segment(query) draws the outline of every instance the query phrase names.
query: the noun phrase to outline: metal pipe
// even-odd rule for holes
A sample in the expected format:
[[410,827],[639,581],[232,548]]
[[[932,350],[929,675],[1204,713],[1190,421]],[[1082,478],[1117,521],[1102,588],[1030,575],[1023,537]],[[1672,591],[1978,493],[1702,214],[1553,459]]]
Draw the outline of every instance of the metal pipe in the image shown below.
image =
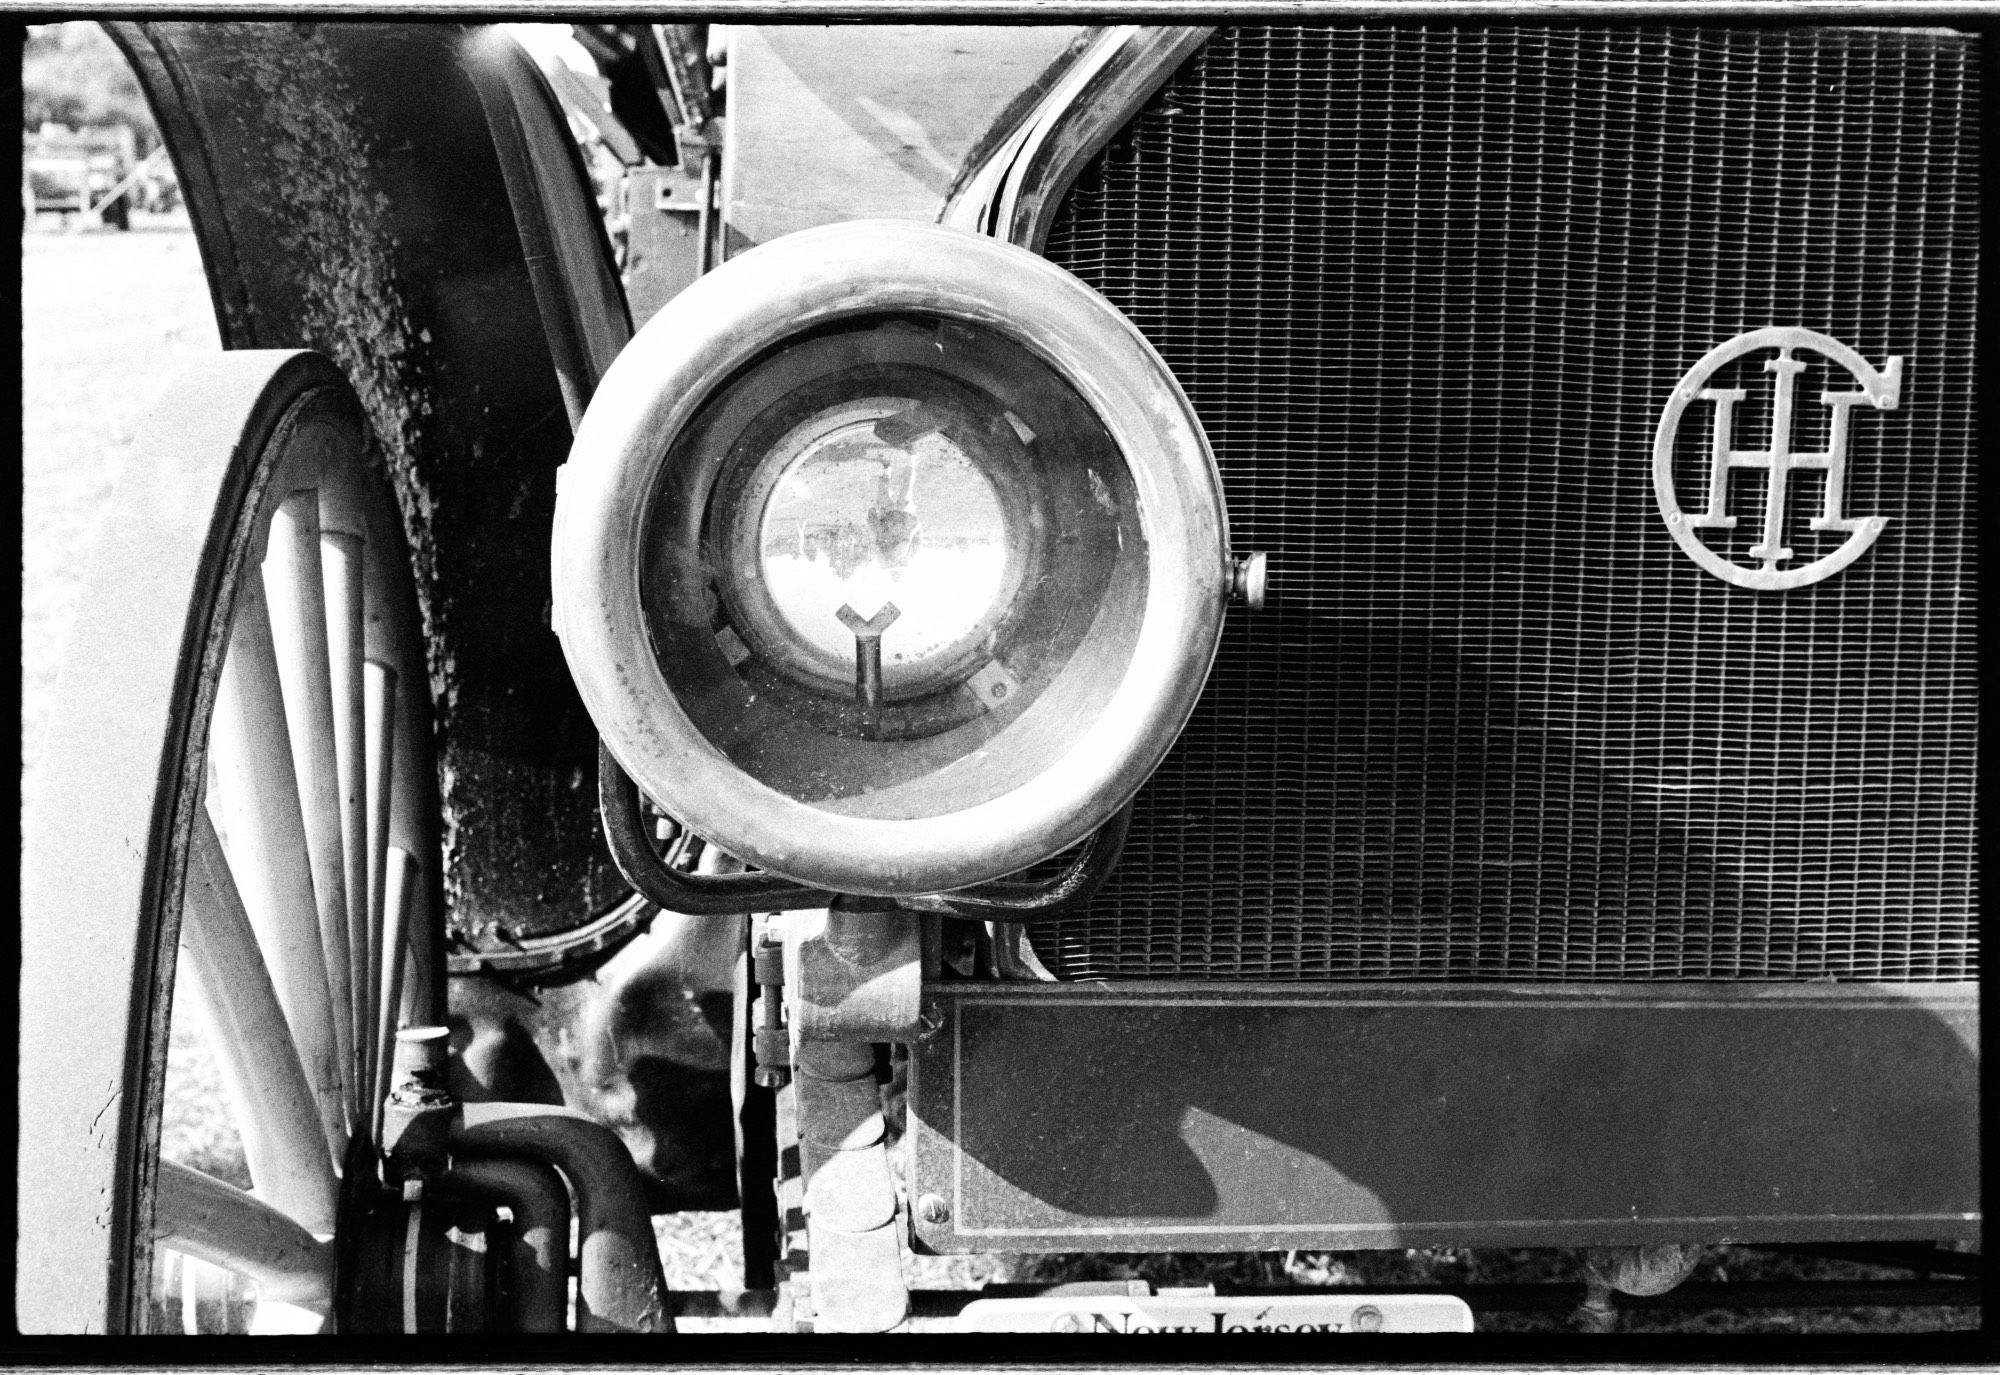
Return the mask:
[[493,1102],[465,1104],[450,1137],[454,1151],[531,1157],[558,1168],[575,1192],[580,1235],[578,1331],[673,1331],[673,1321],[642,1180],[628,1151],[615,1132],[578,1111],[554,1106]]
[[700,201],[697,224],[698,274],[704,274],[714,267],[718,255],[716,239],[714,206],[720,159],[720,150],[710,148],[703,160],[700,182]]
[[521,1158],[454,1158],[440,1185],[448,1191],[460,1187],[508,1207],[514,1216],[511,1264],[514,1291],[508,1312],[514,1330],[533,1333],[565,1331],[567,1325],[570,1206],[562,1178],[551,1166]]

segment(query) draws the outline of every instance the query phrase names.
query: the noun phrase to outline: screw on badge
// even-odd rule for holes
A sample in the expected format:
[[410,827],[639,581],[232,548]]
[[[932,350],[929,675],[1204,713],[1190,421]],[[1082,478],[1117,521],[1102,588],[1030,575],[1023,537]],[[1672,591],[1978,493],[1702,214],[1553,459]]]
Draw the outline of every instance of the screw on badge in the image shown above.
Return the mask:
[[1380,1309],[1372,1305],[1364,1305],[1355,1309],[1351,1318],[1353,1329],[1357,1332],[1378,1332],[1384,1329],[1384,1316]]
[[938,1225],[947,1222],[951,1216],[950,1206],[941,1196],[934,1193],[926,1193],[919,1198],[917,1209],[920,1219],[927,1224]]
[[[1896,409],[1900,400],[1903,358],[1893,355],[1879,372],[1855,351],[1833,338],[1802,327],[1776,327],[1747,332],[1709,351],[1679,380],[1655,430],[1653,474],[1656,497],[1672,538],[1698,565],[1733,585],[1761,591],[1787,590],[1819,581],[1841,570],[1865,552],[1888,524],[1886,516],[1848,516],[1844,511],[1851,409],[1864,401],[1879,410]],[[1736,406],[1748,398],[1748,388],[1703,385],[1735,358],[1769,349],[1778,351],[1763,367],[1775,376],[1768,443],[1761,449],[1737,449],[1733,432]],[[1817,400],[1831,412],[1826,449],[1819,452],[1795,452],[1792,447],[1797,378],[1808,366],[1794,355],[1801,348],[1825,357],[1861,382],[1860,391],[1821,391]],[[1782,568],[1795,554],[1786,542],[1790,474],[1801,469],[1825,472],[1820,514],[1809,521],[1811,530],[1846,533],[1847,537],[1832,553],[1806,564]],[[1760,539],[1745,552],[1756,566],[1735,563],[1700,538],[1699,531],[1735,529],[1740,519],[1728,511],[1730,473],[1739,469],[1761,469],[1766,473]],[[1676,436],[1686,409],[1698,400],[1712,403],[1704,510],[1684,511],[1674,486]]]

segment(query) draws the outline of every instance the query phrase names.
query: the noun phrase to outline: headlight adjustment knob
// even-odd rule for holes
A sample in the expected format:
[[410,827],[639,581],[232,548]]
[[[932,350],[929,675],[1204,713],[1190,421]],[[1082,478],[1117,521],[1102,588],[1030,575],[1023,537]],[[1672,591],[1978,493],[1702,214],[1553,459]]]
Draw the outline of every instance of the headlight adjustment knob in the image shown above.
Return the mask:
[[1232,559],[1228,577],[1229,600],[1250,610],[1261,610],[1265,604],[1268,576],[1268,555],[1261,551]]

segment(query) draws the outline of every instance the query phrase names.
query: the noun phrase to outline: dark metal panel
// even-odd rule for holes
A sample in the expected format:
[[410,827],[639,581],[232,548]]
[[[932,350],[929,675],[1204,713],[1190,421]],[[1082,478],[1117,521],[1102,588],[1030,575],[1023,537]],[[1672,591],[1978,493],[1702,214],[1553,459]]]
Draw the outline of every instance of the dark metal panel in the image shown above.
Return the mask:
[[[454,930],[470,937],[538,934],[578,925],[625,893],[599,837],[593,784],[595,736],[547,622],[554,471],[566,455],[570,431],[548,331],[622,332],[624,321],[545,320],[525,255],[503,157],[566,139],[546,99],[501,99],[502,148],[481,97],[516,89],[507,53],[471,29],[452,24],[148,23],[111,25],[139,75],[182,177],[227,348],[310,347],[334,358],[362,396],[396,489],[414,559],[429,651],[446,841],[446,895]],[[595,220],[583,187],[565,207],[562,168],[525,178],[515,167],[514,186],[544,199],[529,217],[539,245],[557,225]],[[601,290],[581,294],[575,308],[610,309]],[[557,352],[572,353],[589,342],[557,338]]]
[[931,1250],[1235,1250],[1934,1238],[1978,1235],[1977,992],[1973,985],[1776,986],[1208,985],[1122,983],[1073,988],[929,984],[913,1072],[911,1197],[938,1196],[944,1209],[918,1207],[918,1239]]

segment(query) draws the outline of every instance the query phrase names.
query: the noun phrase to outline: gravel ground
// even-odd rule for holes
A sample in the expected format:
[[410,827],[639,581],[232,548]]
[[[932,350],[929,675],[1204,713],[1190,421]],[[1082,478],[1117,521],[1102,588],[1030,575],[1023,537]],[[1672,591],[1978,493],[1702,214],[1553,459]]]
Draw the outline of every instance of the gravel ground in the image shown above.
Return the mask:
[[[23,647],[22,680],[23,797],[27,797],[61,654],[97,540],[99,515],[143,432],[144,418],[180,369],[219,347],[194,242],[182,219],[139,220],[131,233],[98,230],[70,234],[46,217],[23,237]],[[1329,1255],[1313,1253],[1201,1256],[912,1257],[906,1267],[912,1288],[975,1288],[988,1281],[1148,1278],[1157,1284],[1509,1282],[1576,1278],[1576,1256],[1566,1252],[1420,1251]],[[224,1108],[214,1064],[193,1027],[177,1017],[170,1049],[169,1096],[163,1130],[167,1154],[227,1179],[246,1183],[239,1140]],[[1872,1310],[1693,1314],[1625,1319],[1629,1330],[1713,1333],[1921,1331],[1978,1327],[1978,1310]],[[740,1288],[740,1228],[733,1213],[694,1213],[655,1219],[670,1286],[682,1289]],[[1723,1249],[1695,1278],[1889,1278],[1893,1272]],[[1483,1328],[1562,1331],[1571,1324],[1562,1314],[1482,1321]]]

